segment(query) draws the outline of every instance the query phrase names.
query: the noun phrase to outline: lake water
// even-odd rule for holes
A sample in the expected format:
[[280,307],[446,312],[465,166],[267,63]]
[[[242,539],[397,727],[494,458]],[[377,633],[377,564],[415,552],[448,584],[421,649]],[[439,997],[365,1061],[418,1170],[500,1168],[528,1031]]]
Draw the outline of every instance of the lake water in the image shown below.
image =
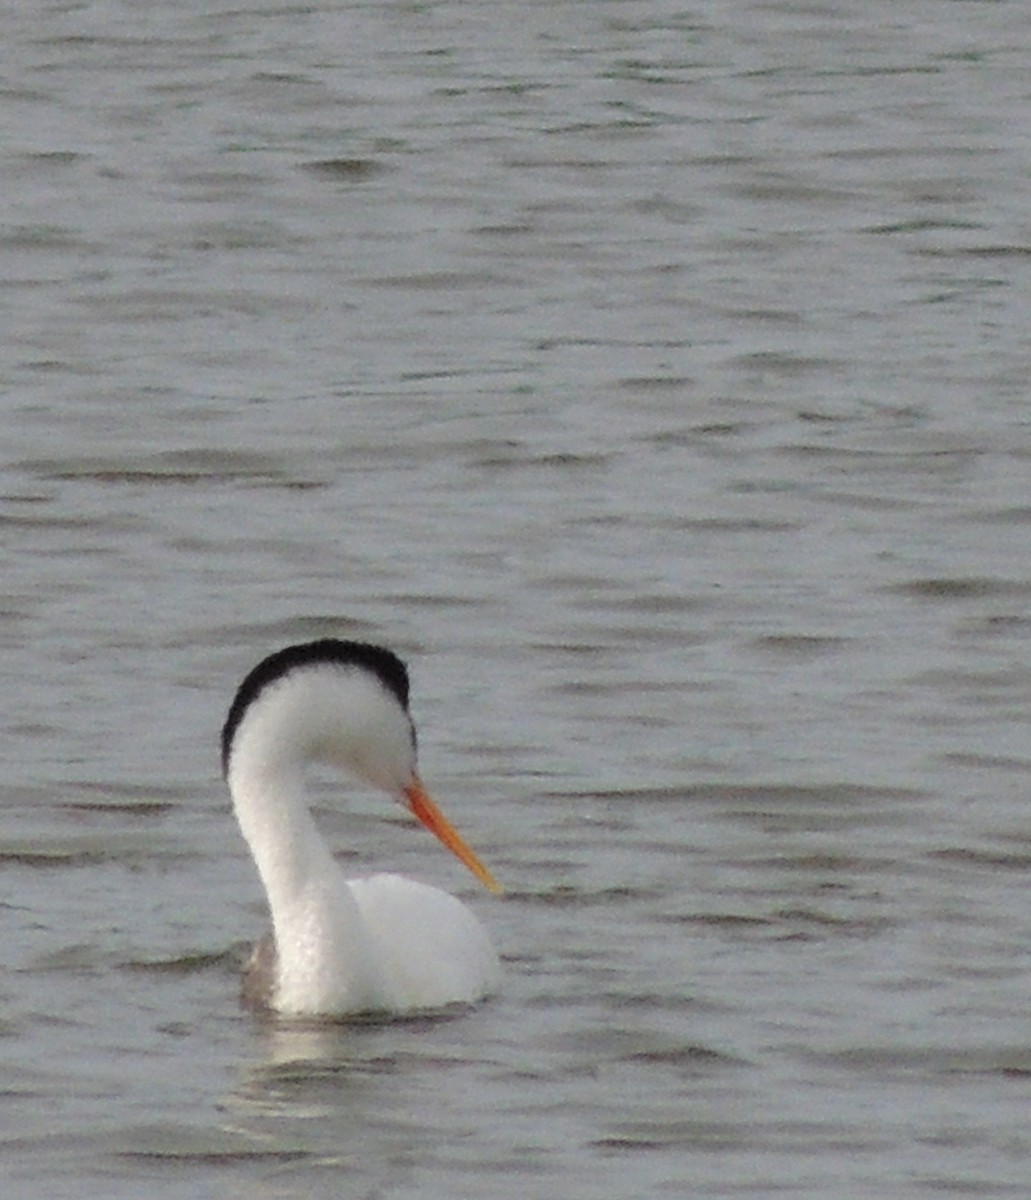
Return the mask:
[[[61,0],[4,11],[0,122],[4,187],[0,652],[0,1178],[4,1198],[366,1197],[381,1200],[666,1197],[1027,1197],[1031,1156],[1031,824],[1031,407],[1031,109],[1026,5],[935,1],[898,4],[608,2],[152,4]],[[262,894],[218,775],[217,734],[237,682],[259,657],[285,643],[327,633],[386,641],[410,661],[425,780],[507,889],[495,899],[380,798],[319,785],[320,822],[350,870],[393,867],[461,893],[491,929],[506,963],[502,994],[473,1011],[435,1020],[298,1027],[257,1020],[238,1007],[238,963],[265,923]]]

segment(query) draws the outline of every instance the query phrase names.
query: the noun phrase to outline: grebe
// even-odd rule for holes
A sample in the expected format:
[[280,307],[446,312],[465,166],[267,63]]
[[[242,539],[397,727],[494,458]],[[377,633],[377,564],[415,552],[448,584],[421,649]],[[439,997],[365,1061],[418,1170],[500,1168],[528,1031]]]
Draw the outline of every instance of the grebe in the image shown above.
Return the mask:
[[256,947],[244,984],[245,997],[289,1016],[337,1016],[361,1013],[409,1013],[477,1001],[495,989],[499,978],[498,957],[482,924],[464,904],[443,890],[391,873],[346,880],[312,819],[303,776],[307,763],[336,765],[399,800],[493,892],[502,890],[427,794],[416,770],[416,735],[408,709],[409,681],[405,665],[391,650],[359,642],[325,639],[284,648],[261,661],[240,684],[222,731],[222,763],[236,815],[268,896],[273,933]]

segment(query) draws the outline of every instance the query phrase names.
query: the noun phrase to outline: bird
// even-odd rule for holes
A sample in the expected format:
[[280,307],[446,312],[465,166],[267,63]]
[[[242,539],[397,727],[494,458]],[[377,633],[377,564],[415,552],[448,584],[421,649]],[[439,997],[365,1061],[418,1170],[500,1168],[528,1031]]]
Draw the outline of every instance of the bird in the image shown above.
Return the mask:
[[495,894],[500,885],[432,801],[417,772],[417,739],[409,708],[409,676],[404,662],[388,648],[363,642],[326,638],[281,648],[255,665],[237,689],[221,733],[222,767],[236,817],[267,895],[272,931],[257,944],[244,974],[243,995],[248,1003],[288,1017],[342,1018],[358,1014],[404,1015],[473,1004],[497,990],[500,974],[499,957],[483,924],[466,905],[446,891],[395,873],[346,879],[312,817],[305,784],[306,768],[315,763],[334,766],[398,800]]

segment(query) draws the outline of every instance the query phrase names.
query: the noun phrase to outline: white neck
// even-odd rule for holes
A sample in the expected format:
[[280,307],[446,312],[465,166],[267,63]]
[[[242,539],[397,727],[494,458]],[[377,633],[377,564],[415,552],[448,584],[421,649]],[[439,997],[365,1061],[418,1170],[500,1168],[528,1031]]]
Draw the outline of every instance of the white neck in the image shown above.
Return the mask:
[[274,921],[278,910],[290,907],[301,899],[312,881],[334,877],[338,868],[310,813],[301,763],[287,762],[270,769],[270,764],[264,763],[257,770],[245,762],[238,769],[234,764],[229,773],[229,784],[239,825],[250,849],[266,891]]
[[258,778],[244,770],[230,772],[230,784],[241,829],[252,853],[268,897],[277,949],[276,1007],[285,1012],[352,1010],[382,1006],[384,983],[356,902],[310,814],[299,763],[276,773],[264,772]]

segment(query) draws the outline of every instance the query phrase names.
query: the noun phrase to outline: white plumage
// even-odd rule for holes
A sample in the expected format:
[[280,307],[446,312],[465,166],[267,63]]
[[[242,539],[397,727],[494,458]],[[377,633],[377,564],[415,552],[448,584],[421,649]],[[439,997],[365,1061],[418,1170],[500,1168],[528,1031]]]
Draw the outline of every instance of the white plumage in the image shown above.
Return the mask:
[[252,853],[268,897],[274,940],[258,948],[246,993],[284,1014],[335,1016],[368,1012],[409,1013],[479,1000],[497,987],[500,965],[484,927],[464,904],[440,889],[389,873],[346,881],[313,820],[305,789],[305,768],[314,761],[336,765],[401,800],[493,891],[501,889],[429,798],[417,775],[415,736],[408,710],[408,678],[402,661],[384,648],[329,639],[284,649],[264,660],[249,674],[237,692],[223,731],[223,764],[240,827]]

